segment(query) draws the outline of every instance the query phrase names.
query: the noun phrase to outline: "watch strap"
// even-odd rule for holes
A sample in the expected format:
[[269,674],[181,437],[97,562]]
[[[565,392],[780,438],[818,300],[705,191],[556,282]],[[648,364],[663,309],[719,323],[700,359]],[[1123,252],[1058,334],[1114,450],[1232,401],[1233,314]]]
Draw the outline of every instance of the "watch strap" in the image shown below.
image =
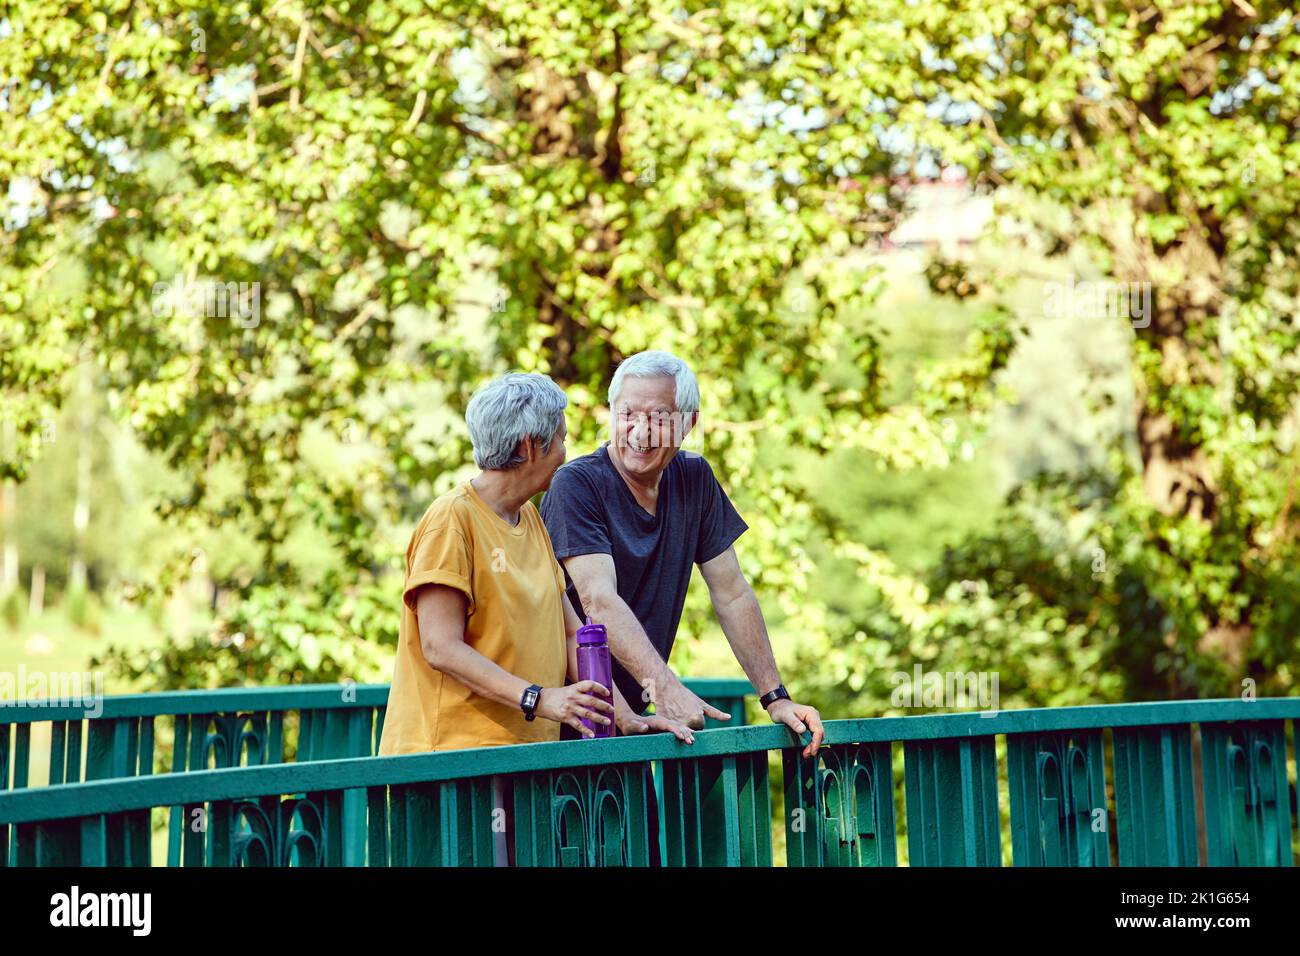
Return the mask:
[[790,700],[790,696],[783,684],[775,689],[763,695],[760,699],[760,705],[765,709],[777,700],[783,699]]

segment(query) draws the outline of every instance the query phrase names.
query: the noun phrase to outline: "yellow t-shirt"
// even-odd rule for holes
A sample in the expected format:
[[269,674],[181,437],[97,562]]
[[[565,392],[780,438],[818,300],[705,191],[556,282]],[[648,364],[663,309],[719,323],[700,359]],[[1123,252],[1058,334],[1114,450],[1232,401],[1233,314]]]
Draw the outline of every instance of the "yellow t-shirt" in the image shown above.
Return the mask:
[[399,645],[379,750],[380,756],[559,739],[560,724],[540,717],[529,723],[517,704],[504,705],[481,696],[452,677],[432,668],[423,656],[415,606],[417,589],[431,583],[452,586],[466,595],[465,643],[515,676],[544,687],[562,687],[568,667],[563,609],[564,579],[538,511],[530,501],[523,505],[515,528],[493,511],[467,482],[437,500],[427,509],[408,545]]

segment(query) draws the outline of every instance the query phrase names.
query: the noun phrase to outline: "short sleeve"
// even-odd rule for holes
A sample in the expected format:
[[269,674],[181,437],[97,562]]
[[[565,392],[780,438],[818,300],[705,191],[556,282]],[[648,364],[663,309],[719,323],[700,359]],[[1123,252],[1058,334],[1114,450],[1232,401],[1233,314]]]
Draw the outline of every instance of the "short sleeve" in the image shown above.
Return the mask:
[[452,525],[444,525],[424,532],[414,544],[409,558],[403,598],[409,608],[416,610],[416,593],[420,587],[430,584],[446,585],[462,592],[467,600],[467,614],[474,614],[475,604],[471,586],[472,568],[470,548],[461,531]]
[[594,488],[575,470],[561,468],[553,478],[551,486],[543,498],[541,512],[556,558],[561,560],[571,556],[596,553],[612,554],[606,512]]
[[726,551],[748,527],[728,498],[706,460],[702,456],[697,459],[697,480],[700,485],[700,532],[694,560],[698,564],[706,563]]

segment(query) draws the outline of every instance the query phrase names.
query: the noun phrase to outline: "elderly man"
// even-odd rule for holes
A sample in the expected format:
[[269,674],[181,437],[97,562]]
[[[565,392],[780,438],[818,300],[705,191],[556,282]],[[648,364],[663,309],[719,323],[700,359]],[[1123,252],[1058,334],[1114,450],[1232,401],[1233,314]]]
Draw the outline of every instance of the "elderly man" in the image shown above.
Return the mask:
[[566,575],[569,599],[579,611],[606,626],[613,655],[615,684],[632,707],[641,712],[653,700],[657,715],[701,729],[706,716],[722,720],[730,718],[689,691],[667,665],[694,565],[698,563],[722,630],[772,720],[813,735],[803,755],[815,755],[825,735],[816,709],[792,701],[780,680],[760,606],[738,563],[733,543],[748,528],[728,499],[703,456],[680,450],[681,443],[698,420],[699,392],[694,375],[682,360],[663,351],[645,351],[628,358],[617,368],[609,389],[612,441],[558,469],[540,511]]

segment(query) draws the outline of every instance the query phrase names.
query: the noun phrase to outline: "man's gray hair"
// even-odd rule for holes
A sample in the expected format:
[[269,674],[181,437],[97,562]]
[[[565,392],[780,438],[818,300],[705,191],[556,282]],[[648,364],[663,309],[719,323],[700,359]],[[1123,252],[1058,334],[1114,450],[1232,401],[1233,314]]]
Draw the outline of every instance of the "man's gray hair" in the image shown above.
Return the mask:
[[666,351],[650,350],[637,353],[624,360],[616,369],[608,391],[609,408],[614,409],[625,378],[629,377],[640,378],[669,377],[675,380],[675,409],[684,416],[698,412],[700,401],[698,385],[694,374],[684,361]]
[[537,373],[509,373],[493,380],[481,387],[470,400],[465,415],[473,447],[476,464],[484,470],[509,470],[527,460],[516,453],[519,443],[528,437],[535,438],[543,452],[549,452],[552,441],[563,421],[567,398],[563,390],[547,376]]

